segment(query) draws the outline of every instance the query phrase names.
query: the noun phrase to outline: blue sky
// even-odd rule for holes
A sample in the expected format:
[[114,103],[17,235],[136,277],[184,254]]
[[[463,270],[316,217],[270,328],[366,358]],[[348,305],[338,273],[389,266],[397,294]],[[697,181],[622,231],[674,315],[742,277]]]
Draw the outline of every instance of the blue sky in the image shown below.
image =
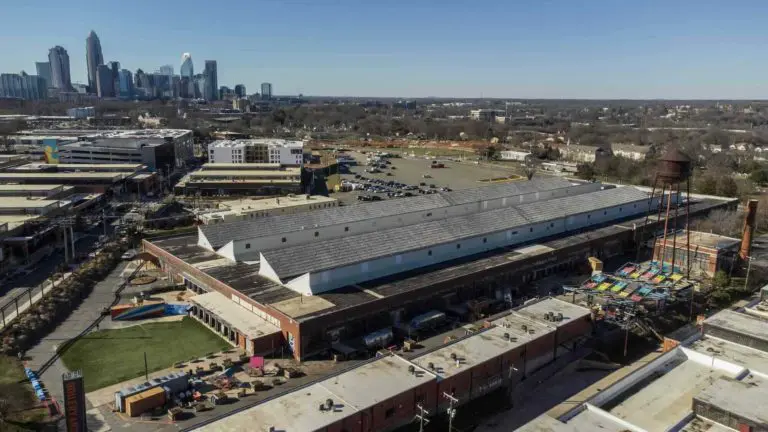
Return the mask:
[[252,93],[262,81],[272,82],[277,94],[419,97],[428,96],[530,98],[718,98],[768,99],[768,1],[664,0],[544,0],[479,2],[466,0],[317,0],[251,1],[43,0],[4,2],[0,39],[0,72],[34,71],[34,62],[46,60],[49,47],[63,45],[70,54],[73,81],[86,82],[85,39],[92,28],[99,35],[106,61],[118,60],[125,69],[153,71],[165,64],[172,64],[177,74],[182,52],[191,52],[197,71],[206,59],[218,60],[219,85],[245,84]]

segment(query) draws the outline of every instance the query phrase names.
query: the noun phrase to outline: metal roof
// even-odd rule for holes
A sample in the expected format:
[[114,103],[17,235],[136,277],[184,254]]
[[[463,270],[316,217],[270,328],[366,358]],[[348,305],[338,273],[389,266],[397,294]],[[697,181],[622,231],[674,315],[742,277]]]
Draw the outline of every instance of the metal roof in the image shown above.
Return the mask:
[[287,233],[313,228],[337,225],[370,219],[428,210],[476,201],[568,187],[572,184],[566,180],[558,178],[543,178],[524,182],[488,186],[466,190],[375,202],[364,204],[317,210],[311,212],[288,215],[281,215],[251,220],[205,226],[200,229],[213,248],[221,247],[233,240],[243,240]]
[[535,202],[519,206],[518,207],[524,216],[532,223],[536,223],[546,221],[556,217],[561,217],[566,214],[571,215],[590,212],[595,210],[625,202],[640,201],[648,198],[648,194],[638,189],[631,187],[622,187],[602,190],[597,193],[592,193],[571,197]]
[[[451,218],[321,241],[261,252],[280,278],[335,268],[460,240],[512,229],[530,224],[561,217],[563,213],[573,214],[601,209],[610,206],[647,199],[647,194],[634,188],[604,190],[582,195],[566,197],[550,200],[543,203],[537,202]],[[542,214],[542,204],[547,204],[548,213]]]

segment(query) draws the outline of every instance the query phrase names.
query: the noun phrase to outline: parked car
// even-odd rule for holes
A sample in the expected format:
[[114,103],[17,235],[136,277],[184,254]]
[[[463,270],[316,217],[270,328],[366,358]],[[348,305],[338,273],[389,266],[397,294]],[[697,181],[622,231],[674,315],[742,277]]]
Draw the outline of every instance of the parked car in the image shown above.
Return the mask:
[[137,253],[135,250],[129,250],[127,251],[120,257],[124,260],[132,260],[136,257]]

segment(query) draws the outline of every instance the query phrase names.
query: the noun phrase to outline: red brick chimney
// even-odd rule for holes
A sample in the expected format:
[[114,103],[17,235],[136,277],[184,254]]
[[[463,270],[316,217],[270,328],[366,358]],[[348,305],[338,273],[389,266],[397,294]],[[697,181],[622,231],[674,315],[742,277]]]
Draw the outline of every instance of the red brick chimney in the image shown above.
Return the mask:
[[749,200],[747,204],[747,209],[742,236],[741,246],[739,251],[739,255],[742,260],[746,260],[751,254],[752,238],[754,233],[758,200]]

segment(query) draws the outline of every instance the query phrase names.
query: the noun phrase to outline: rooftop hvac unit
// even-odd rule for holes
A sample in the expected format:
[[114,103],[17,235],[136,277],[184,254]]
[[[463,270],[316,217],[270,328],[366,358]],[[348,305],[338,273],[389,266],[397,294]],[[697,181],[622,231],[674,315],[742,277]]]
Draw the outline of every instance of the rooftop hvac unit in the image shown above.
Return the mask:
[[510,340],[510,334],[508,333],[504,333],[504,339],[506,340]]
[[528,326],[526,324],[522,324],[521,327],[521,329],[525,332],[529,331],[528,330]]
[[325,409],[325,404],[321,403],[320,402],[318,409],[319,411],[323,412],[327,409]]
[[559,321],[563,321],[564,317],[562,313],[558,313],[557,316],[557,320]]
[[435,366],[433,362],[429,362],[428,364],[428,368],[431,370],[434,370],[435,368]]
[[452,353],[451,352],[450,357],[453,361],[456,361],[458,357],[457,357],[456,353]]
[[408,372],[411,374],[415,374],[415,367],[412,365],[411,364],[408,368]]
[[330,411],[331,410],[334,408],[334,402],[331,398],[327,399],[325,403],[326,409]]

